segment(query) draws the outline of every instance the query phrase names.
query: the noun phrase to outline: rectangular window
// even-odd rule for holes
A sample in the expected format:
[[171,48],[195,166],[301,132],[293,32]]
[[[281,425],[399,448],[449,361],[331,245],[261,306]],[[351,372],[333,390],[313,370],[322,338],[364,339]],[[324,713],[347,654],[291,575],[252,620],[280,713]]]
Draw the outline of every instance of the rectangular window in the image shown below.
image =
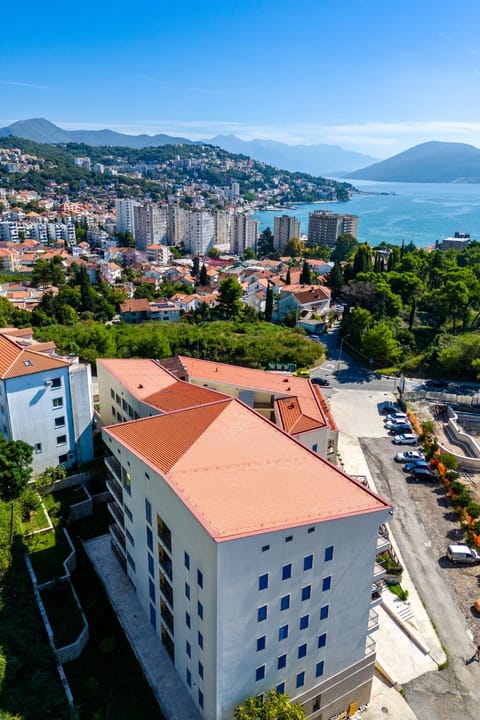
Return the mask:
[[332,546],[325,548],[325,561],[330,561],[333,559],[334,547]]
[[61,454],[63,455],[59,456],[59,464],[66,463],[68,462],[68,454]]
[[190,587],[188,583],[185,583],[185,596],[186,596],[189,601],[190,599]]
[[35,443],[34,449],[36,454],[42,453],[42,443]]
[[323,675],[324,671],[324,661],[322,660],[316,664],[316,677],[320,677]]
[[155,603],[156,598],[155,597],[155,587],[154,583],[150,578],[149,581],[149,596],[153,603]]
[[316,443],[312,445],[312,450],[315,452],[317,452],[318,448],[318,444]]
[[203,620],[203,606],[201,602],[197,602],[197,611],[199,618]]
[[320,612],[320,620],[322,620],[328,618],[329,612],[329,605],[324,605],[326,606],[321,607]]
[[198,693],[198,702],[201,709],[203,709],[204,705],[204,698],[203,694],[201,690],[199,690]]
[[197,568],[197,582],[200,588],[203,588],[203,573],[199,570]]
[[204,672],[203,665],[200,661],[198,664],[198,671],[199,677],[203,679],[204,675]]
[[284,694],[285,690],[285,683],[283,682],[276,686],[276,692],[279,694]]
[[156,611],[154,606],[152,605],[150,605],[150,621],[153,627],[156,629]]
[[117,393],[116,396],[116,403],[119,405],[121,405],[121,399],[119,395]]
[[149,553],[147,553],[148,569],[149,574],[153,577],[154,577],[154,560],[153,556]]
[[131,545],[134,546],[134,541],[133,537],[126,527],[125,530],[125,535]]
[[282,568],[282,580],[285,580],[291,578],[291,565],[290,563],[285,565]]
[[290,602],[290,596],[288,595],[282,597],[280,603],[280,607],[281,611],[283,611],[289,608]]
[[304,684],[304,682],[305,674],[303,670],[302,672],[298,673],[296,677],[296,688],[299,688],[303,686]]
[[130,473],[126,471],[124,467],[122,465],[121,470],[122,483],[124,488],[129,495],[131,495],[131,478]]
[[279,636],[279,641],[281,641],[288,638],[288,625],[284,625],[279,628],[279,633],[278,638]]
[[278,657],[277,665],[277,669],[281,669],[286,667],[287,657],[286,653]]
[[51,379],[50,384],[51,384],[51,388],[60,388],[61,386],[61,378],[59,377],[57,378],[55,378]]
[[115,393],[112,387],[110,390],[110,394],[112,399],[115,399]]
[[145,501],[145,505],[146,519],[147,521],[151,526],[152,522],[152,507],[150,502],[146,497]]
[[133,559],[129,553],[127,551],[127,561],[131,567],[134,572],[135,570],[135,563]]
[[285,542],[287,542],[287,543],[292,541],[293,540],[293,536],[292,535],[285,537]]
[[52,407],[54,408],[63,407],[63,398],[61,397],[57,397],[59,398],[53,398],[52,401]]
[[270,545],[264,545],[266,546],[262,546],[262,552],[268,551],[270,549]]
[[204,641],[203,636],[201,632],[198,632],[197,637],[198,645],[200,649],[203,649],[204,645]]
[[153,534],[151,529],[147,526],[146,530],[147,540],[147,545],[150,550],[153,551]]
[[268,574],[264,574],[260,576],[259,575],[258,588],[260,590],[267,589],[268,587]]
[[189,641],[186,641],[186,653],[189,658],[191,658],[191,645]]
[[129,520],[131,522],[133,522],[133,516],[131,511],[127,505],[125,503],[124,505],[124,512],[126,516]]
[[307,653],[307,645],[306,643],[301,645],[298,648],[298,657],[299,659],[305,657]]
[[259,681],[265,678],[265,664],[261,666],[256,668],[255,677],[256,681]]
[[62,436],[57,436],[56,441],[57,446],[61,445],[66,444],[67,440],[67,439],[66,435],[60,435]]
[[309,585],[304,587],[303,586],[301,593],[301,597],[302,601],[304,601],[310,599],[311,595],[311,586]]
[[306,571],[312,569],[313,565],[313,555],[309,555],[304,557],[304,571]]
[[300,618],[299,626],[300,630],[302,630],[308,628],[309,622],[309,615],[306,615]]
[[327,640],[327,635],[328,634],[324,633],[318,637],[318,648],[321,648],[326,646]]
[[187,611],[185,615],[186,623],[187,627],[190,628],[191,626],[191,620],[190,616],[188,612]]
[[187,669],[186,672],[186,681],[188,686],[191,687],[191,673],[189,669]]
[[116,419],[116,411],[113,405],[111,408],[113,418]]
[[266,636],[262,636],[262,637],[257,638],[257,652],[260,651],[264,650],[266,646]]
[[65,416],[61,416],[56,418],[55,418],[54,422],[55,428],[65,427]]
[[324,578],[322,582],[322,591],[326,591],[330,589],[331,587],[331,576],[328,576]]
[[190,557],[188,553],[186,551],[184,554],[184,564],[186,569],[189,570],[190,568]]
[[260,607],[259,607],[257,611],[257,621],[259,622],[265,620],[267,617],[267,606],[265,605]]
[[311,527],[307,529],[309,530],[307,531],[309,534],[315,531],[315,527]]

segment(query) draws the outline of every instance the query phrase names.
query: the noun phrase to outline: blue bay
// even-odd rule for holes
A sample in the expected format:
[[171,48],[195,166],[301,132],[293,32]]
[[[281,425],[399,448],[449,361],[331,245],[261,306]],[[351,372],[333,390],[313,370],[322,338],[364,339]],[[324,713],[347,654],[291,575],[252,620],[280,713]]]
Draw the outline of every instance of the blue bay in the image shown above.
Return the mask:
[[470,233],[473,239],[480,239],[480,184],[428,184],[406,183],[379,183],[367,181],[351,181],[360,191],[375,194],[355,195],[346,203],[331,203],[297,204],[293,210],[260,211],[253,216],[260,221],[259,231],[270,225],[273,232],[273,219],[275,215],[287,214],[295,216],[301,221],[301,231],[307,233],[309,213],[315,210],[330,210],[334,212],[359,215],[358,241],[375,245],[383,241],[397,244],[413,242],[418,248],[432,245],[446,237],[454,236],[455,231]]

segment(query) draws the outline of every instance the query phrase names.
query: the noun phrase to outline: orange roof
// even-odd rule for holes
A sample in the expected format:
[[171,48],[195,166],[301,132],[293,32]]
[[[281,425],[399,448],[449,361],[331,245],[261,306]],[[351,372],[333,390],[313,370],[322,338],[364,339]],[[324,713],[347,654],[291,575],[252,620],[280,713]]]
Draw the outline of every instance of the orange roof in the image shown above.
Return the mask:
[[104,429],[105,434],[117,440],[149,466],[164,477],[166,482],[216,541],[224,540],[356,515],[384,511],[391,507],[389,503],[342,472],[234,398],[226,399],[208,405],[112,426]]
[[4,379],[21,376],[58,368],[68,366],[68,362],[35,351],[30,348],[26,349],[22,347],[12,339],[4,335],[0,335],[0,378]]
[[[296,398],[299,410],[304,419],[297,427],[306,427],[310,430],[328,426],[332,427],[319,399],[319,396],[308,379],[280,373],[258,370],[182,356],[178,357],[190,379],[227,385],[231,385],[233,389],[246,388],[254,390],[271,392],[277,401],[283,397]],[[285,411],[285,406],[277,404],[284,431],[297,433],[307,431],[303,429],[291,430],[291,416]]]

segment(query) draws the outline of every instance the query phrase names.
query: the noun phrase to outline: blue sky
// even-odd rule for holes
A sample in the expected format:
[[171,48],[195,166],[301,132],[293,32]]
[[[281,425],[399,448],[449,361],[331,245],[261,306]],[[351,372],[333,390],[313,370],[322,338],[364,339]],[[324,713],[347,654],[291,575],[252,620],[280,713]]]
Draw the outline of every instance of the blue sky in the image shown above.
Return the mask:
[[480,46],[478,42],[480,7],[478,0],[403,0],[342,0],[228,0],[133,2],[35,2],[28,0],[19,6],[6,2],[2,8],[2,41],[0,47],[0,125],[32,117],[44,117],[65,128],[110,128],[129,133],[162,132],[198,139],[231,132],[245,139],[266,138],[292,143],[329,143],[384,158],[425,140],[461,141],[480,146]]

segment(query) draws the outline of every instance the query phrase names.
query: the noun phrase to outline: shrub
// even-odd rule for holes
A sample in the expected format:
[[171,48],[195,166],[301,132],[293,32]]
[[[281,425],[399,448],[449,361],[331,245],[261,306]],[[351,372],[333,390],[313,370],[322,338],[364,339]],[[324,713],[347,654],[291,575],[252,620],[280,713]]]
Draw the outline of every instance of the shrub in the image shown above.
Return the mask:
[[455,496],[452,500],[454,507],[465,508],[471,503],[471,498],[470,494],[466,488],[460,494]]
[[457,479],[452,482],[450,486],[451,490],[457,495],[461,494],[465,489],[466,489],[464,484],[460,481]]
[[479,518],[480,516],[480,503],[476,502],[470,502],[467,506],[467,512],[469,516],[473,519]]
[[41,504],[40,499],[36,491],[31,488],[27,488],[20,498],[20,505],[22,517],[23,521],[28,521],[31,517],[39,508]]
[[439,457],[440,462],[449,470],[456,470],[458,467],[458,459],[453,455],[449,453],[441,453]]
[[446,479],[450,481],[454,481],[458,479],[459,477],[459,473],[454,470],[447,470],[446,474],[445,475]]

